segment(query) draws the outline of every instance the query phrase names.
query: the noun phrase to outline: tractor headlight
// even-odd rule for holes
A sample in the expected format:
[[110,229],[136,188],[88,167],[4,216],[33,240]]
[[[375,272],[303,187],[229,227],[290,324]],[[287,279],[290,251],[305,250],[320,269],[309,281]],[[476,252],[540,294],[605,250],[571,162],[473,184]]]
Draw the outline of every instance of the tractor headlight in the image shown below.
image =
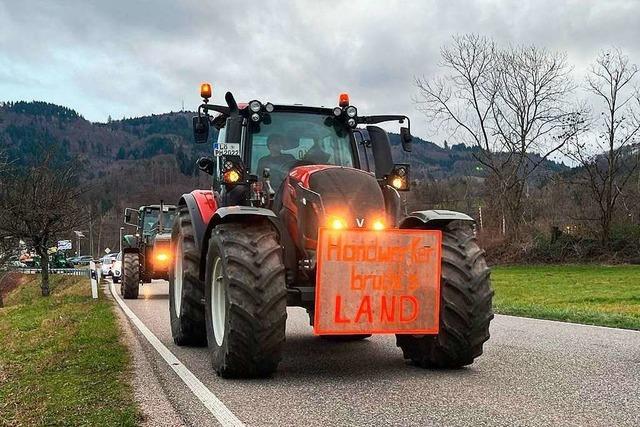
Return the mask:
[[347,223],[345,219],[337,216],[330,216],[327,221],[327,223],[328,227],[335,230],[339,230],[346,229],[347,227]]
[[251,114],[251,120],[254,122],[259,122],[260,120],[260,114],[256,113],[252,113],[254,114]]
[[241,177],[239,172],[234,169],[231,169],[224,172],[223,177],[223,181],[227,184],[233,184],[237,183],[240,179]]
[[356,117],[357,113],[357,111],[356,107],[352,106],[348,106],[345,111],[348,117],[352,118]]
[[255,113],[259,112],[262,108],[262,104],[257,100],[251,100],[249,104],[249,109],[254,113]]
[[348,126],[354,128],[356,125],[356,120],[353,118],[349,118],[347,121]]
[[391,182],[393,187],[399,190],[400,189],[404,186],[404,181],[399,177],[394,177]]
[[274,105],[272,103],[268,102],[265,106],[265,111],[269,113],[272,113],[274,110]]
[[165,262],[169,260],[169,254],[168,254],[164,252],[160,252],[155,257],[157,261],[161,262]]
[[342,113],[342,109],[339,107],[335,107],[333,110],[333,115],[337,117],[339,117]]
[[244,174],[244,165],[240,157],[231,155],[223,157],[221,179],[223,183],[231,185],[241,183],[242,180],[245,179]]
[[372,228],[377,231],[384,230],[385,228],[385,222],[380,219],[378,219],[373,222]]
[[410,189],[409,180],[409,164],[395,164],[390,174],[387,178],[387,183],[394,188],[399,191],[407,191]]

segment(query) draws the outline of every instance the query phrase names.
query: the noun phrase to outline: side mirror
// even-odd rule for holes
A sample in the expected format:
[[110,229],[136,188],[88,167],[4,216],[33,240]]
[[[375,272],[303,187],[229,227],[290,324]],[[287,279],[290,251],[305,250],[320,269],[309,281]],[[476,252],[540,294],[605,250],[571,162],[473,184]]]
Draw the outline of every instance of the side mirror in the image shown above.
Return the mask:
[[210,126],[208,116],[197,115],[193,117],[193,131],[194,135],[195,143],[200,144],[207,143],[208,139]]
[[135,209],[131,208],[125,208],[125,213],[124,215],[125,219],[124,221],[126,225],[137,226],[137,224],[132,222],[132,217],[133,213],[136,213],[137,216],[137,212]]
[[387,132],[381,128],[376,126],[367,126],[367,130],[371,143],[371,147],[374,160],[375,170],[375,175],[377,179],[383,179],[390,174],[393,168],[393,164],[390,144]]
[[405,152],[411,152],[412,150],[412,136],[408,127],[401,127],[400,132],[402,147]]

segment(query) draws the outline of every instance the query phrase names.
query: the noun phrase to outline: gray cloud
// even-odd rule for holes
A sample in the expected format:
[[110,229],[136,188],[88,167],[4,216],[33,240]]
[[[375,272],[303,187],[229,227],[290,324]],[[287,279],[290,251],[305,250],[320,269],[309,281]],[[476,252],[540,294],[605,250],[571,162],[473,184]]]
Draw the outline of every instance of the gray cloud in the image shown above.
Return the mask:
[[614,44],[627,52],[635,62],[640,62],[640,29],[636,23],[640,12],[639,1],[459,1],[420,1],[406,2],[374,1],[225,2],[203,1],[23,1],[0,2],[0,100],[39,99],[74,107],[90,120],[103,121],[108,117],[134,116],[179,109],[182,99],[188,109],[198,105],[198,83],[211,80],[218,101],[226,90],[232,90],[238,99],[259,98],[276,102],[333,105],[339,92],[347,91],[363,113],[409,113],[417,135],[429,136],[428,125],[412,105],[413,77],[436,73],[440,46],[449,41],[452,34],[470,32],[483,33],[505,43],[532,43],[567,52],[578,79],[600,49]]

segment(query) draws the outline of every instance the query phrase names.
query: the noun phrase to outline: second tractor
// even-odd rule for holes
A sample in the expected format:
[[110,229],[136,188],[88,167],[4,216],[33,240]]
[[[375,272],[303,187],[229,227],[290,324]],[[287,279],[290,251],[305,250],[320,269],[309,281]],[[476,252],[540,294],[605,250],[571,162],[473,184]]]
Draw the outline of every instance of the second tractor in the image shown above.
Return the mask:
[[169,267],[172,260],[170,249],[171,230],[176,212],[176,206],[162,204],[142,206],[138,209],[125,208],[125,224],[135,227],[135,234],[123,236],[123,243],[121,273],[121,293],[125,299],[136,299],[139,294],[140,283],[148,283],[155,279],[168,279]]

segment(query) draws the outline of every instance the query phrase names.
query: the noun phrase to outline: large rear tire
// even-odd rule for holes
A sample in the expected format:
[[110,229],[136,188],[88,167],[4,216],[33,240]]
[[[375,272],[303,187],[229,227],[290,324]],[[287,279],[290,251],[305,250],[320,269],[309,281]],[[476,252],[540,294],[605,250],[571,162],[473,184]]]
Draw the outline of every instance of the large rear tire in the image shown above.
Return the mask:
[[285,271],[282,258],[282,250],[273,227],[269,223],[219,224],[213,231],[209,243],[205,284],[205,302],[206,328],[212,366],[220,376],[227,378],[268,376],[277,370],[285,340],[286,310],[286,298]]
[[471,364],[483,351],[483,345],[489,338],[489,324],[493,317],[492,304],[493,291],[490,285],[490,272],[484,257],[484,251],[478,247],[472,230],[464,223],[456,221],[449,224],[443,229],[442,254],[442,269],[439,334],[422,336],[404,335],[396,335],[397,344],[402,350],[405,358],[424,368],[457,368]]
[[183,346],[187,345],[196,346],[203,346],[207,344],[203,298],[204,300],[204,286],[199,276],[200,254],[196,246],[192,221],[187,207],[181,207],[172,230],[172,248],[173,260],[169,274],[170,321],[173,339],[176,345]]
[[137,299],[139,294],[139,284],[140,280],[139,275],[140,270],[139,261],[139,253],[125,253],[123,256],[123,271],[121,291],[124,299]]

